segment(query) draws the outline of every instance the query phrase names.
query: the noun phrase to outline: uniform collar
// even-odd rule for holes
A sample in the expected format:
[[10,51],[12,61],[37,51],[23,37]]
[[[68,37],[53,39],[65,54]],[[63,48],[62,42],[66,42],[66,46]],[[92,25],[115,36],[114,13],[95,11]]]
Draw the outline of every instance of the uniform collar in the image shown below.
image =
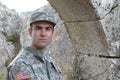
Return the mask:
[[30,46],[26,46],[25,48],[24,46],[25,51],[27,51],[32,54],[38,59],[43,62],[45,61],[44,56],[45,56],[43,51],[39,50],[40,49],[33,48]]

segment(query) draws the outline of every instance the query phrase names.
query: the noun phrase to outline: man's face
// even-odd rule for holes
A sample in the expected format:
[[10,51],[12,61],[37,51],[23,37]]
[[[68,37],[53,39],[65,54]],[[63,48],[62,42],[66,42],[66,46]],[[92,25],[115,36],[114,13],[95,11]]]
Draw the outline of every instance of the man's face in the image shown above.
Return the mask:
[[48,45],[49,45],[52,40],[52,38],[54,30],[53,24],[49,22],[43,21],[37,21],[39,22],[35,22],[32,24],[32,28],[29,29],[29,33],[32,38],[32,47],[35,48],[43,49]]

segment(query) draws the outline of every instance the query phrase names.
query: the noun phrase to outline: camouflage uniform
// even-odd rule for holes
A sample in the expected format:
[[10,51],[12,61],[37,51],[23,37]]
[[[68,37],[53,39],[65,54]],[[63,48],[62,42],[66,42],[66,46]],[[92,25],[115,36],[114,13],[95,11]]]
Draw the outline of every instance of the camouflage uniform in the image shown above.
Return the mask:
[[7,77],[6,77],[7,79],[5,80],[17,80],[17,73],[18,75],[21,71],[21,73],[26,72],[29,74],[29,79],[21,79],[24,80],[62,80],[61,76],[61,72],[60,70],[53,59],[48,55],[44,54],[44,52],[40,51],[41,50],[30,48],[32,47],[26,46],[28,47],[24,47],[20,52],[18,55],[12,62],[8,67],[7,72]]

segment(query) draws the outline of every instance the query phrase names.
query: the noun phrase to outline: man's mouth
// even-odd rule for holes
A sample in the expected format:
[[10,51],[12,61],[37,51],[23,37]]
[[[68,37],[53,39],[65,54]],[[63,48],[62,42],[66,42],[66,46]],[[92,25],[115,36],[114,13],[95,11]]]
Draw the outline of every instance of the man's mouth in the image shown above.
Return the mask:
[[46,39],[39,39],[39,41],[46,42],[48,40]]

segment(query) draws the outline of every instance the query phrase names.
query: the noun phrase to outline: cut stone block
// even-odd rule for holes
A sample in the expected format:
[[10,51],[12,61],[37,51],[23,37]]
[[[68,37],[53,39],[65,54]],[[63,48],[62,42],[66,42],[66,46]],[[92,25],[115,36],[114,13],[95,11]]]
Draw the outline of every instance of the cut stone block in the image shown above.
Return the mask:
[[104,32],[102,27],[99,21],[90,21],[86,22],[78,22],[70,23],[66,23],[66,27],[69,35],[76,51],[77,51],[77,53],[89,54],[102,55],[107,55],[107,56],[109,55],[108,48]]
[[95,12],[91,3],[87,0],[48,0],[50,3],[54,8],[60,15],[62,19],[66,22],[67,21],[81,21],[94,20],[98,19],[98,18]]
[[[76,69],[73,69],[73,74],[72,75],[70,76],[72,77],[71,79],[69,76],[70,79],[67,80],[109,80],[111,80],[109,78],[110,72],[109,68],[111,63],[110,64],[111,60],[110,59],[102,58],[91,56],[90,56],[79,54],[79,56],[77,56],[75,62],[76,60],[74,67]],[[74,79],[73,79],[72,79],[73,77],[72,76],[73,75],[74,76],[75,76]]]
[[104,19],[100,20],[103,27],[105,31],[106,36],[109,42],[112,43],[116,42],[116,41],[120,40],[120,6],[118,6],[110,12]]
[[116,3],[115,5],[113,4],[117,1],[115,0],[48,0],[50,3],[60,15],[62,19],[66,22],[67,21],[86,21],[90,20],[89,21],[93,20],[97,20],[102,18],[107,14],[108,14],[113,7],[114,6],[118,5]]

